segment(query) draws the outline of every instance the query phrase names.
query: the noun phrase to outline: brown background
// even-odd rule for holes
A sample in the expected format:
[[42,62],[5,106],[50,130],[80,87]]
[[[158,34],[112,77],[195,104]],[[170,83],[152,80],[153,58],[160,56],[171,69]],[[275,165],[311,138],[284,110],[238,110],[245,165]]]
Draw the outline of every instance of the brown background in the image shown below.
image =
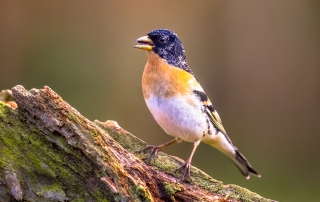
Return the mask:
[[[141,76],[146,60],[146,53],[132,48],[135,44],[135,39],[157,28],[173,29],[179,36],[185,47],[189,64],[219,112],[228,133],[234,143],[262,175],[261,179],[251,178],[248,182],[227,158],[213,148],[203,144],[197,150],[192,164],[225,183],[239,184],[266,197],[282,201],[319,201],[317,185],[320,179],[319,147],[320,133],[320,2],[315,0],[223,1],[146,1],[33,1],[0,1],[0,89],[8,89],[19,83],[27,88],[41,88],[47,84],[84,115],[92,120],[97,119],[102,121],[110,119],[116,120],[124,128],[151,144],[160,144],[170,139],[154,121],[143,100],[141,90]],[[186,159],[189,155],[192,147],[191,143],[184,143],[167,148],[165,152]]]

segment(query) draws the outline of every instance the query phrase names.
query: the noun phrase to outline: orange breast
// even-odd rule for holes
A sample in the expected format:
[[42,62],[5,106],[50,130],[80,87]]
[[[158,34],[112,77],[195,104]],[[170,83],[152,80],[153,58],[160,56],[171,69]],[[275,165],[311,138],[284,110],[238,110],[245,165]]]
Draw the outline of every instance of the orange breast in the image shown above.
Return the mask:
[[192,75],[184,70],[170,65],[163,61],[157,54],[152,51],[148,51],[148,60],[143,73],[142,82],[142,86],[144,98],[146,99],[152,94],[156,96],[162,97],[167,98],[165,97],[170,97],[179,94],[183,95],[187,93],[191,93],[194,85],[199,85],[198,83]]

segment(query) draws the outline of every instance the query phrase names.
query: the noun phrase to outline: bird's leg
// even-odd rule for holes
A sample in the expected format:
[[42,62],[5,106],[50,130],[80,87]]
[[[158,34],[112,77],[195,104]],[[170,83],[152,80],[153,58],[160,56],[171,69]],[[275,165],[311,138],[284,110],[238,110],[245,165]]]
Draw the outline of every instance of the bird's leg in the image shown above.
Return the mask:
[[176,138],[172,140],[163,144],[157,146],[151,145],[149,145],[145,148],[143,149],[146,150],[151,149],[150,154],[149,152],[148,158],[146,162],[148,164],[149,164],[151,159],[153,156],[156,157],[159,151],[163,149],[165,147],[175,143],[180,143],[182,140],[178,138]]
[[176,171],[184,169],[183,174],[181,178],[181,181],[183,181],[187,173],[190,179],[192,177],[190,177],[191,161],[197,147],[200,143],[200,140],[199,140],[195,142],[194,141],[194,146],[193,148],[190,156],[181,167],[177,168]]

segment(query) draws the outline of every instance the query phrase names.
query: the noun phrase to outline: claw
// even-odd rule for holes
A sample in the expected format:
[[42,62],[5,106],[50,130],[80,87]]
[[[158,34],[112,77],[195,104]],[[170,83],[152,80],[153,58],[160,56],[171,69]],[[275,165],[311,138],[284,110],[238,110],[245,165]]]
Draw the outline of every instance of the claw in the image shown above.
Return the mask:
[[152,157],[156,158],[159,151],[165,147],[170,145],[174,143],[178,143],[182,141],[181,140],[177,138],[174,139],[170,141],[165,143],[158,146],[150,145],[146,146],[143,150],[144,151],[151,149],[152,149],[148,156],[148,158],[146,162],[147,164],[151,164],[150,163]]
[[184,169],[182,176],[180,180],[183,181],[187,173],[188,175],[188,177],[191,178],[190,172],[191,168],[191,159],[188,159],[184,164],[175,170],[176,173],[179,169],[180,170]]
[[177,169],[176,168],[176,172],[178,170],[182,170],[184,167],[184,171],[183,174],[181,178],[181,181],[183,181],[187,173],[190,179],[191,178],[190,173],[191,165],[191,161],[195,151],[200,142],[200,140],[199,140],[195,142],[194,141],[194,146],[190,156],[182,166]]
[[143,150],[146,150],[151,149],[151,150],[148,156],[146,163],[149,164],[150,164],[150,162],[152,158],[152,157],[156,158],[159,150],[160,149],[162,148],[159,146],[149,145]]

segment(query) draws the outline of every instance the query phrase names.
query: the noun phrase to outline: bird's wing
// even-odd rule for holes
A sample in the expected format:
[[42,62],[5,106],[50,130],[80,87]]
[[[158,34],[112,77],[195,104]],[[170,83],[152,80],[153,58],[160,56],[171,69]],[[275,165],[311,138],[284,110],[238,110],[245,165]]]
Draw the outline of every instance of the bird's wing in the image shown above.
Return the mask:
[[222,124],[221,118],[220,117],[216,110],[214,108],[211,102],[205,92],[201,89],[197,90],[194,90],[193,93],[199,98],[203,105],[205,109],[205,111],[213,125],[220,131],[226,135],[226,132]]
[[227,134],[222,124],[221,118],[220,117],[216,110],[214,109],[210,101],[209,99],[209,101],[210,105],[204,105],[206,110],[206,112],[212,123],[217,129],[226,135]]

